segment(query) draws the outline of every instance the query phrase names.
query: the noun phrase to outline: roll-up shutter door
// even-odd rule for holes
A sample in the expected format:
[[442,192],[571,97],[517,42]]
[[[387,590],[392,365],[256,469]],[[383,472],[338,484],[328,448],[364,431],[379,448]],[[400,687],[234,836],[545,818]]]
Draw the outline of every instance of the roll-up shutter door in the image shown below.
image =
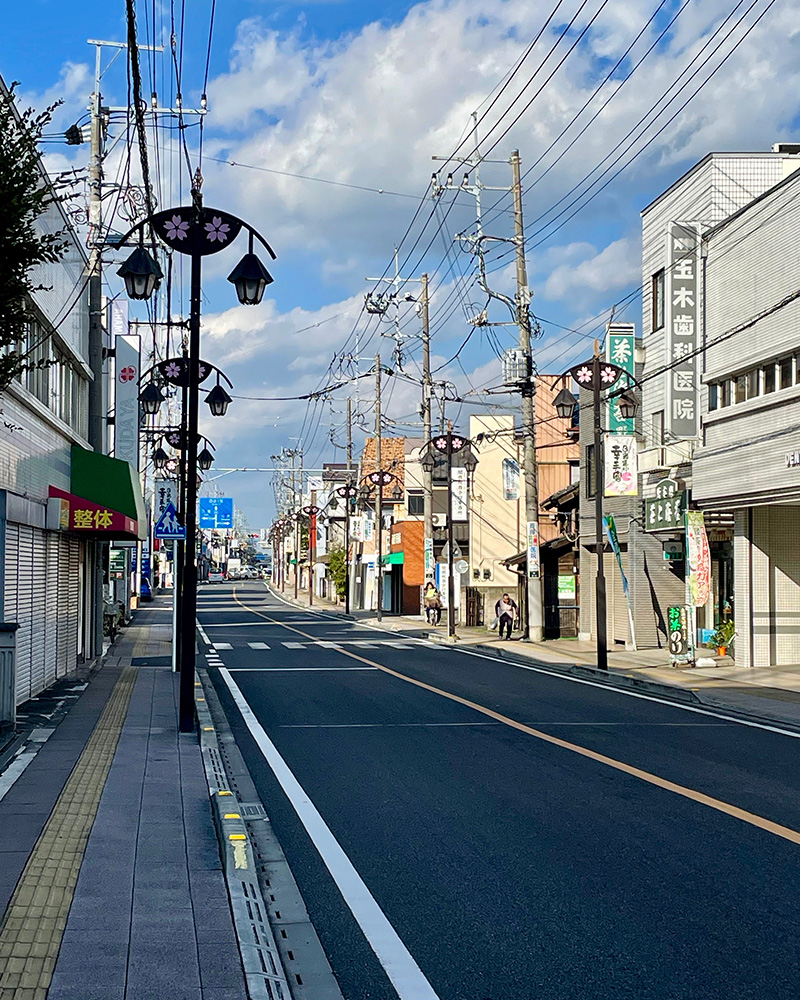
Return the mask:
[[35,667],[32,660],[33,587],[33,530],[30,526],[18,525],[18,547],[16,584],[17,592],[17,621],[19,625],[16,635],[16,657],[18,677],[17,693],[19,702],[31,697],[43,688],[43,664],[40,663],[39,676],[34,675]]
[[44,604],[45,613],[47,617],[47,626],[45,636],[45,658],[47,682],[49,684],[66,672],[63,666],[59,661],[57,644],[58,634],[58,618],[59,590],[58,569],[59,535],[49,531],[46,535],[46,596]]
[[69,550],[70,572],[68,588],[69,604],[68,630],[69,634],[69,646],[67,670],[74,671],[77,667],[78,629],[80,612],[79,603],[81,599],[80,588],[80,541],[72,537],[69,542]]
[[[4,577],[5,595],[4,613],[6,622],[20,622],[18,606],[19,596],[18,584],[19,538],[20,530],[17,524],[7,523],[6,528],[5,573]],[[25,701],[30,695],[31,685],[29,656],[25,656],[24,643],[20,643],[21,628],[17,633],[18,650],[16,656],[16,701],[18,705]]]
[[71,569],[70,564],[70,541],[68,537],[59,536],[58,577],[57,626],[57,640],[59,671],[67,674],[70,669],[70,660],[69,611],[70,591],[69,582]]
[[46,582],[46,543],[44,531],[31,527],[31,562],[30,566],[31,588],[31,660],[33,693],[37,694],[54,681],[54,676],[48,678],[45,651],[45,639],[47,627]]

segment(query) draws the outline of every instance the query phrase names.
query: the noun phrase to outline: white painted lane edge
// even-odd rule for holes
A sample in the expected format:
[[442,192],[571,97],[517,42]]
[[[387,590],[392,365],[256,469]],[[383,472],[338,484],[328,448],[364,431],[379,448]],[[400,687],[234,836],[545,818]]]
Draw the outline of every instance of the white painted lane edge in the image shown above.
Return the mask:
[[[664,698],[613,686],[587,678],[573,677],[551,669],[544,665],[538,666],[530,665],[455,646],[442,646],[441,648],[465,655],[476,657],[560,679],[565,681],[582,684],[625,696],[648,701],[689,712],[708,716],[732,723],[759,729],[800,740],[800,733],[764,723],[732,716],[704,707],[691,706]],[[356,626],[385,633],[389,630],[363,622],[353,622]],[[429,641],[406,636],[408,642],[430,644]],[[276,597],[289,607],[295,607],[273,591],[269,591]],[[320,611],[319,615],[341,620],[340,616]]]
[[17,780],[36,756],[38,752],[38,746],[36,750],[24,752],[19,754],[0,775],[0,800],[2,800]]
[[344,899],[401,1000],[440,1000],[434,990],[312,802],[262,727],[228,670],[223,667],[220,672],[246,724],[339,889]]

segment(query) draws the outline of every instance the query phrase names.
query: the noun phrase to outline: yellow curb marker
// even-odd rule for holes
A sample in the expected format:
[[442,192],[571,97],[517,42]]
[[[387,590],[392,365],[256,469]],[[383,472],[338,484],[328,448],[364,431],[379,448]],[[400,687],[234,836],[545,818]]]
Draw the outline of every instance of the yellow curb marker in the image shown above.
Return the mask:
[[85,747],[60,795],[19,880],[0,928],[0,1000],[45,1000],[55,966],[87,843],[125,719],[139,668],[128,666],[122,672]]
[[[586,748],[535,729],[475,702],[406,675],[345,649],[339,649],[340,653],[377,669],[389,675],[469,708],[510,727],[542,741],[572,752],[621,772],[747,823],[788,841],[800,845],[800,832],[693,789],[678,784],[644,770]],[[235,602],[250,612],[264,619],[312,640],[313,636],[297,628],[270,617],[238,600],[234,586],[233,597]]]

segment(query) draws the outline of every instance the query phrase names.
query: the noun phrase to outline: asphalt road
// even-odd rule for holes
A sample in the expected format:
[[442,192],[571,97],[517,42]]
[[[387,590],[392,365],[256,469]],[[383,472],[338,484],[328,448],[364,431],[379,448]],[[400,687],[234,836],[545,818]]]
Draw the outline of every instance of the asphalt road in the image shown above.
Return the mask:
[[790,735],[421,642],[286,605],[259,583],[203,587],[198,615],[215,685],[346,999],[541,1000],[796,998],[800,993],[800,740]]

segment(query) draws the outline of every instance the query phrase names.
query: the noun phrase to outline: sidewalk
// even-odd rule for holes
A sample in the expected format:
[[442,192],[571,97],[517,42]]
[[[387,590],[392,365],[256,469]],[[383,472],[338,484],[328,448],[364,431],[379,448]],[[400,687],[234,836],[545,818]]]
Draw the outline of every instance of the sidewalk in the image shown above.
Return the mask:
[[177,719],[178,678],[169,667],[169,648],[150,608],[168,605],[166,598],[137,613],[134,623],[124,631],[70,711],[44,738],[39,750],[9,787],[10,777],[0,784],[0,914],[0,1000],[152,1000],[243,1000],[247,993],[197,734],[178,734]]
[[[356,611],[350,616],[359,623],[436,641],[519,662],[531,661],[573,674],[581,674],[603,681],[607,679],[619,686],[649,689],[654,693],[674,694],[684,700],[690,699],[717,709],[738,712],[800,727],[800,665],[782,667],[740,668],[728,657],[718,658],[709,650],[709,656],[714,658],[717,665],[691,668],[672,667],[667,649],[626,650],[619,647],[610,649],[608,656],[609,670],[607,676],[596,669],[596,644],[575,639],[549,640],[541,643],[521,641],[515,633],[511,641],[500,640],[498,634],[483,627],[457,626],[457,641],[448,640],[445,621],[433,630],[421,616],[384,615],[379,623],[374,611]],[[313,608],[343,616],[343,606],[315,596]],[[308,608],[307,592],[295,602],[293,595],[272,590],[291,604]]]

